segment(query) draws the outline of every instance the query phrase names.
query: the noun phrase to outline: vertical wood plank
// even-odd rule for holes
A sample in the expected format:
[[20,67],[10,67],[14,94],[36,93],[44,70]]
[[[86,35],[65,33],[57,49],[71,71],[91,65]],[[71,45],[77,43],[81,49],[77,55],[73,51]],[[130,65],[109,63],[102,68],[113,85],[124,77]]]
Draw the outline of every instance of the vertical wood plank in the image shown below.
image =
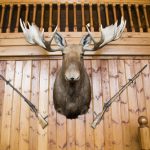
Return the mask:
[[[13,97],[12,111],[11,126],[11,133],[10,146],[10,150],[19,150],[19,137],[20,121],[20,114],[21,98],[14,90]],[[22,79],[22,72],[23,62],[21,61],[16,61],[16,65],[14,86],[20,91],[21,91]]]
[[42,8],[41,13],[41,22],[40,29],[42,30],[43,29],[43,25],[44,21],[43,22],[44,18],[44,3],[42,3],[42,7],[41,10]]
[[[111,106],[112,108],[112,124],[113,136],[112,134],[113,138],[113,149],[115,150],[119,150],[123,149],[122,142],[122,132],[121,121],[121,117],[120,102],[116,100],[116,101],[113,102]],[[110,93],[111,97],[118,92],[119,88],[118,90],[118,75],[117,64],[116,60],[111,60],[107,61],[109,62],[109,72],[110,88]]]
[[136,9],[137,19],[138,21],[140,32],[144,32],[143,31],[140,19],[140,13],[138,8],[138,4],[135,5]]
[[90,5],[89,7],[90,11],[90,21],[91,31],[94,32],[93,21],[92,8],[92,2],[90,1],[89,5]]
[[128,5],[128,10],[129,14],[130,22],[132,30],[132,32],[135,32],[135,28],[134,28],[132,16],[131,11],[131,4]]
[[57,5],[58,9],[58,13],[57,20],[58,31],[60,31],[60,2],[58,2]]
[[144,11],[144,15],[146,23],[146,26],[149,33],[150,31],[150,25],[148,21],[148,17],[146,11],[146,5],[144,3],[143,7]]
[[[48,94],[49,84],[48,86],[49,80],[48,76],[49,74],[49,61],[47,60],[41,60],[40,71],[40,85],[39,102],[39,111],[42,115],[44,118],[47,114],[48,116]],[[41,149],[47,150],[48,145],[47,144],[48,140],[47,127],[44,129],[43,130],[41,126],[39,123],[38,130],[38,150],[42,150]]]
[[[138,106],[136,96],[136,89],[135,84],[131,84],[133,85],[129,86],[127,90],[128,94],[128,98],[129,106],[128,104],[129,109],[129,113],[130,121],[129,119],[130,125],[129,123],[130,129],[130,136],[131,148],[129,149],[139,150],[138,133],[137,126],[138,128],[138,121],[137,123],[138,117]],[[126,74],[126,78],[127,80],[132,78],[134,76],[133,61],[134,60],[125,60],[125,66]]]
[[8,34],[10,31],[10,27],[12,15],[13,6],[14,5],[10,4],[10,9],[8,21],[8,25],[6,31]]
[[149,60],[141,60],[141,65],[142,67],[147,64],[148,66],[143,70],[142,74],[143,84],[144,88],[145,98],[146,105],[147,115],[149,125],[150,127],[150,116],[149,118],[150,114],[150,91],[149,93],[150,85],[150,71],[149,66],[150,68],[148,61]]
[[36,4],[34,2],[33,7],[33,21],[31,22],[35,23],[36,13]]
[[75,134],[76,136],[75,131],[76,126],[75,121],[74,119],[70,120],[72,119],[67,119],[67,130],[66,128],[67,132],[67,150],[75,150]]
[[108,14],[109,16],[108,11],[108,3],[106,3],[105,6],[106,19],[106,25],[107,27],[110,23],[109,21],[109,17]]
[[74,32],[78,31],[77,30],[77,20],[76,16],[77,18],[76,9],[76,1],[74,1],[73,5],[74,17]]
[[49,7],[50,11],[49,18],[49,26],[48,31],[51,32],[52,32],[52,3],[50,1]]
[[[94,130],[91,128],[91,124],[93,120],[93,101],[94,99],[92,95],[91,99],[92,98],[91,100],[90,107],[87,114],[86,115],[86,128],[85,126],[86,130],[85,128],[86,132],[86,150],[90,150],[92,149],[94,150]],[[91,93],[93,96],[92,91],[92,67],[91,60],[85,60],[84,62],[86,70],[90,79],[91,87]]]
[[55,136],[57,136],[56,129],[56,112],[54,108],[53,97],[53,89],[54,83],[56,76],[58,65],[57,60],[50,60],[50,65],[49,80],[49,119],[48,134],[48,149],[53,150],[57,149],[56,144],[57,137]]
[[100,8],[100,4],[99,0],[98,0],[97,4],[97,8],[98,18],[98,23],[100,27],[101,24],[101,19]]
[[29,6],[30,5],[26,4],[26,8],[25,17],[25,22],[27,22],[28,18]]
[[66,9],[66,24],[65,31],[68,32],[69,31],[68,24],[68,2],[65,3]]
[[[100,72],[101,70],[100,65],[100,61],[98,60],[92,60],[92,75],[93,91],[93,96],[94,102],[93,100],[94,111],[96,114],[100,113],[102,110],[102,95],[101,80],[101,76]],[[103,119],[100,124],[95,128],[97,129],[94,129],[94,140],[95,138],[94,145],[96,150],[101,149],[104,147],[104,137],[103,132],[104,134],[103,127]]]
[[[121,15],[125,18],[123,7],[123,4],[121,4],[120,7],[121,11]],[[127,28],[126,26],[124,31],[127,32]]]
[[[108,60],[102,60],[101,63],[101,72],[102,80],[101,78],[102,85],[103,101],[103,103],[108,102],[106,101],[110,99],[110,94],[109,79],[109,73]],[[113,143],[112,134],[113,134],[112,130],[111,115],[111,108],[109,108],[109,110],[105,113],[104,118],[104,138],[105,142],[104,140],[105,144],[104,149],[108,150],[112,150],[113,148]]]
[[[127,89],[125,89],[125,91],[120,95],[121,115],[122,129],[123,145],[123,149],[125,150],[129,150],[131,149],[130,145],[131,146],[130,132],[129,119],[129,114],[128,109],[129,111],[128,105],[129,101],[128,103],[128,96]],[[126,75],[124,60],[119,60],[117,61],[118,67],[119,83],[119,88],[121,89],[123,85],[124,85],[129,81],[127,80],[126,79]]]
[[4,17],[5,6],[6,5],[2,4],[2,12],[1,17],[0,28],[0,32],[2,32],[2,29]]
[[[0,77],[0,96],[1,94],[0,99],[0,134],[2,131],[1,132],[2,118],[2,114],[4,99],[4,94],[5,90],[4,92],[5,88],[5,83],[3,80],[2,81]],[[0,61],[0,74],[4,76],[5,78],[6,68],[6,61]],[[0,142],[1,140],[1,133],[0,135]]]
[[[67,141],[66,138],[67,140],[66,133],[66,117],[65,116],[58,113],[57,114],[57,150],[66,150],[67,145]],[[62,61],[60,60],[58,60],[58,70],[59,70],[62,64]]]
[[76,145],[76,150],[85,150],[85,117],[86,116],[82,115],[77,118],[79,119],[76,119],[76,143],[75,141]]
[[[146,109],[145,98],[143,84],[142,76],[140,75],[136,80],[136,88],[137,98],[138,106],[139,116],[144,115],[142,116],[146,116]],[[136,74],[141,68],[141,64],[140,60],[135,60],[133,61],[134,65],[134,71],[135,69],[134,73]]]
[[117,16],[116,11],[116,7],[115,9],[116,4],[113,4],[112,8],[113,6],[113,10],[114,20],[115,23],[117,21],[117,17],[116,14]]
[[[20,121],[20,128],[19,145],[19,150],[21,149],[22,150],[28,150],[29,148],[29,113],[30,109],[29,107],[21,97],[21,104]],[[22,86],[22,92],[21,92],[26,98],[30,100],[30,94],[31,86],[30,88],[31,80],[31,61],[24,61],[23,64],[23,69]]]
[[[37,109],[38,107],[39,99],[39,95],[40,79],[40,61],[33,61],[32,64],[32,74],[31,79],[32,79],[31,83],[32,81],[31,90],[32,92],[31,97],[31,101],[36,107]],[[36,118],[34,113],[31,110],[30,112],[30,125],[29,138],[30,142],[29,149],[32,150],[37,150],[38,148],[38,123],[39,123],[37,118]]]
[[18,32],[19,21],[20,15],[20,4],[16,5],[18,6],[17,17],[15,28],[15,32]]
[[[1,137],[0,146],[1,150],[5,150],[10,149],[10,137],[11,121],[12,108],[13,94],[13,89],[9,86],[5,84],[5,91],[3,104],[2,117],[1,133]],[[6,72],[6,79],[11,81],[10,82],[13,86],[14,81],[15,65],[15,61],[7,61]]]
[[81,6],[82,18],[82,32],[86,31],[85,30],[85,22],[84,9],[84,1],[82,0]]

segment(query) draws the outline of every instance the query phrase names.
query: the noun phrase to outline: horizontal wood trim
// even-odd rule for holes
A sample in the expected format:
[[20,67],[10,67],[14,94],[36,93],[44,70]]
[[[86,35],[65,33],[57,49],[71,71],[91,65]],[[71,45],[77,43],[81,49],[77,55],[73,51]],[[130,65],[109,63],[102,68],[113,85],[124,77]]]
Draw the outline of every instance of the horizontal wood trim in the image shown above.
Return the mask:
[[[122,37],[123,38],[150,38],[150,33],[146,33],[134,32],[135,33],[131,32],[123,32]],[[0,39],[12,39],[16,38],[14,39],[24,38],[24,37],[23,33],[1,33],[0,35]],[[60,32],[61,35],[63,35],[63,37],[68,38],[80,38],[86,34],[88,33],[86,32]],[[44,32],[45,39],[46,38],[51,37],[52,33],[53,32]],[[98,38],[100,37],[100,32],[92,32],[93,37]]]
[[[85,56],[150,56],[150,33],[138,33],[140,34],[134,33],[123,33],[123,36],[118,40],[112,42],[105,46],[99,50],[90,52],[85,52]],[[31,45],[27,42],[25,40],[22,33],[15,33],[13,34],[9,33],[5,33],[0,35],[0,57],[32,57],[36,56],[40,57],[40,56],[44,57],[49,56],[61,56],[61,52],[48,52],[38,46],[32,45]],[[80,33],[62,33],[62,34],[66,39],[68,44],[79,44],[81,37],[86,34],[84,33],[78,32]],[[100,33],[93,33],[93,35],[98,41],[99,34]],[[49,32],[44,35],[48,39]]]
[[[49,4],[50,2],[54,3],[58,3],[58,2],[57,0],[50,0],[52,1],[46,0],[43,1],[39,0],[34,1],[32,0],[20,0],[22,1],[18,0],[5,0],[5,3],[4,1],[0,1],[0,4],[14,3],[23,4],[23,3],[27,4],[25,3],[29,4],[34,2],[35,3],[40,3],[40,5],[42,1],[42,3],[46,3]],[[135,1],[131,0],[108,0],[110,1],[106,0],[101,0],[100,3],[111,3],[122,4],[120,3],[127,4],[135,3],[142,4],[149,4],[149,0],[143,0],[145,1],[141,0],[133,0]],[[74,3],[74,0],[60,0],[59,2],[61,3]],[[77,0],[76,3],[82,4],[80,3],[87,3],[92,2],[89,0],[83,0],[85,1],[81,0]],[[97,2],[97,0],[92,0],[93,5],[94,4],[98,3]]]

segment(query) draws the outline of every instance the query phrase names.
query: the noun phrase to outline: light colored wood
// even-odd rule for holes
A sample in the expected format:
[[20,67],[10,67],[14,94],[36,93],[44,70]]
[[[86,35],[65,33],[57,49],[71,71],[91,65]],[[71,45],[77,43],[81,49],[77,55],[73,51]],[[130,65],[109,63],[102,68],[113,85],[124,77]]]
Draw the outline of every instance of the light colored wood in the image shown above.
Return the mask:
[[140,142],[141,150],[149,150],[150,148],[150,130],[149,129],[147,117],[143,116],[141,116],[138,118],[139,126],[139,130],[138,128],[139,132],[139,136]]
[[57,6],[58,10],[57,8],[58,11],[57,22],[58,31],[60,31],[60,2],[58,2]]
[[85,142],[86,142],[85,139],[85,133],[86,135],[85,128],[85,115],[83,115],[79,116],[76,120],[76,137],[75,142],[76,146],[76,150],[85,150],[86,149]]
[[[121,11],[121,15],[125,18],[125,16],[123,8],[123,4],[121,4],[120,7]],[[124,30],[125,30],[126,33],[127,31],[127,27],[126,26]]]
[[[1,132],[0,133],[1,133],[0,150],[5,150],[10,149],[10,138],[11,120],[12,110],[13,94],[13,89],[9,86],[5,84],[5,91],[3,103],[2,116]],[[14,82],[15,65],[15,61],[7,61],[6,72],[6,77],[4,77],[8,80],[10,80],[10,83],[13,84]]]
[[[54,105],[53,100],[53,89],[54,83],[56,76],[56,75],[58,71],[58,65],[57,60],[52,60],[50,61],[49,82],[49,114],[48,125],[49,123],[48,130],[48,149],[52,150],[56,150],[57,148],[57,130],[56,126],[57,122],[56,118],[57,120],[56,112],[53,105]],[[62,134],[61,136],[63,136]]]
[[[108,60],[102,60],[101,63],[101,72],[102,92],[103,104],[109,100],[110,98],[110,93],[109,78],[109,71]],[[103,120],[104,126],[104,140],[105,144],[104,149],[113,150],[113,141],[112,137],[113,133],[112,128],[111,115],[111,111],[112,109],[111,106],[105,114],[104,117],[104,122]]]
[[[146,116],[146,108],[145,97],[144,92],[143,81],[142,76],[139,76],[137,80],[136,78],[136,88],[137,98],[138,106],[139,116]],[[141,66],[141,64],[140,60],[135,60],[133,61],[134,65],[134,71],[135,75],[139,70],[141,70],[142,67],[145,67],[143,66]]]
[[1,17],[0,28],[0,32],[2,32],[2,28],[4,17],[5,6],[6,5],[2,4],[2,10]]
[[140,13],[138,8],[138,4],[136,4],[135,7],[136,7],[136,11],[138,23],[140,31],[140,32],[144,32],[143,31],[140,18]]
[[[10,146],[10,150],[19,150],[19,138],[20,122],[20,114],[21,98],[14,90],[13,95],[12,112],[11,127],[11,131]],[[15,79],[14,84],[14,86],[20,91],[21,91],[22,79],[23,62],[21,61],[16,61],[15,74],[14,81]]]
[[75,119],[70,120],[72,119],[67,119],[67,130],[66,128],[67,132],[67,143],[66,141],[67,146],[67,150],[75,150],[75,141],[76,129],[75,131],[76,127]]
[[150,31],[150,25],[148,21],[148,17],[146,11],[146,5],[143,5],[144,13],[145,20],[146,22],[146,26],[149,33]]
[[[29,148],[29,113],[30,109],[29,107],[21,97],[21,103],[20,120],[20,129],[19,127],[20,132],[18,133],[20,133],[19,140],[19,149],[26,150],[30,149]],[[22,90],[21,92],[26,98],[30,100],[31,93],[30,89],[31,91],[31,61],[24,61],[23,64],[22,86]]]
[[[126,4],[131,3],[131,5],[134,1],[134,3],[143,4],[149,4],[149,0],[133,0],[135,1],[131,0],[124,0],[126,1],[122,0],[109,0],[109,2],[110,3],[114,3],[121,4],[119,3]],[[14,1],[9,0],[5,0],[5,2],[2,0],[0,2],[1,3],[5,3],[3,4],[7,3],[6,4],[11,2],[16,3],[26,3],[24,4],[29,3],[33,3],[33,0],[20,0],[22,1],[18,0],[12,0]],[[41,0],[34,0],[34,2],[38,4],[41,3]],[[107,3],[108,1],[108,0],[101,0],[101,3]],[[73,3],[73,0],[67,0],[70,5],[71,4]],[[44,3],[48,4],[49,2],[49,0],[44,0]],[[66,1],[66,0],[60,0],[60,2],[64,4]],[[77,3],[80,4],[83,0],[77,0]],[[85,3],[86,4],[90,3],[89,2],[89,0],[84,0]],[[92,0],[92,1],[95,5],[97,2],[97,0]],[[55,5],[58,1],[56,0],[52,0]]]
[[[92,60],[92,82],[93,88],[92,86],[93,90],[93,111],[97,114],[101,112],[102,110],[102,105],[103,107],[102,102],[103,104],[102,99],[102,95],[101,78],[100,61],[98,60]],[[98,150],[102,148],[103,146],[104,148],[104,139],[103,132],[104,134],[103,125],[103,120],[102,120],[99,125],[98,125],[94,131],[94,145],[96,150]],[[100,132],[101,134],[98,133]]]
[[114,21],[115,23],[117,21],[117,17],[116,8],[115,6],[117,5],[113,4],[113,9]]
[[128,10],[129,14],[130,22],[132,30],[132,32],[135,32],[135,30],[132,17],[131,10],[131,5],[129,3],[128,8]]
[[82,1],[81,6],[82,19],[82,32],[85,32],[86,31],[85,26],[85,21],[84,8],[84,1]]
[[[125,89],[125,90],[120,96],[120,101],[121,117],[122,129],[123,149],[125,150],[129,150],[131,149],[130,145],[131,147],[130,128],[129,123],[130,125],[129,118],[129,114],[128,109],[129,111],[128,102],[129,104],[128,100],[128,96],[127,89]],[[119,84],[119,89],[121,89],[123,85],[125,85],[128,81],[128,79],[126,79],[125,64],[124,60],[118,60],[117,62],[118,70],[119,80],[118,78]]]
[[[147,64],[148,66],[143,70],[142,74],[143,84],[145,97],[144,98],[146,105],[147,116],[149,116],[150,116],[150,100],[149,102],[150,98],[150,92],[149,91],[150,87],[150,83],[149,85],[150,81],[150,74],[149,61],[147,60],[141,60],[141,66],[143,66]],[[150,126],[150,118],[148,117],[148,122]]]
[[[136,32],[123,32],[122,36],[120,37],[123,38],[150,38],[150,33],[146,33],[142,32],[144,33]],[[14,38],[18,40],[19,38],[23,38],[24,40],[24,35],[21,33],[1,33],[0,35],[0,39],[14,39]],[[61,32],[61,34],[62,34],[64,38],[80,38],[86,34],[88,33],[86,32]],[[96,38],[100,38],[100,33],[98,32],[92,32],[93,37]],[[45,38],[49,38],[49,36],[50,36],[54,33],[45,32],[44,35]],[[119,38],[118,40],[120,40]]]
[[[95,145],[94,142],[94,131],[92,127],[91,129],[91,124],[94,118],[93,111],[93,104],[94,100],[93,93],[93,89],[91,86],[91,91],[92,91],[90,108],[89,108],[88,112],[85,117],[86,117],[85,131],[86,131],[85,135],[86,145],[86,150],[90,150],[92,149],[94,150]],[[92,64],[91,62],[93,61],[89,60],[85,60],[84,63],[86,70],[90,78],[90,82],[92,86],[93,85],[92,78]]]
[[44,4],[42,2],[41,11],[41,22],[40,29],[42,30],[43,29],[44,19]]
[[[138,117],[138,106],[136,98],[137,98],[136,93],[136,88],[135,84],[133,84],[127,88],[128,95],[128,99],[129,105],[128,103],[129,111],[128,109],[130,119],[129,117],[130,134],[130,140],[131,144],[130,149],[139,150],[138,133],[137,127],[138,125],[138,121],[137,123]],[[132,78],[134,75],[133,60],[125,60],[125,66],[126,74],[126,78],[127,80]]]
[[51,32],[52,32],[52,3],[50,1],[49,7],[50,11],[49,16],[49,26],[48,31]]
[[10,8],[8,19],[8,25],[6,31],[7,33],[10,32],[10,28],[12,16],[13,5],[11,3]]
[[[47,60],[43,60],[42,62],[41,60],[40,71],[40,85],[39,102],[39,111],[43,117],[47,116],[48,114],[48,95],[49,97],[48,93],[49,85],[48,86],[49,80],[49,61]],[[48,139],[47,126],[44,130],[39,123],[38,130],[38,150],[45,149],[43,150],[47,150],[48,148],[47,141],[48,143]]]
[[[5,82],[4,81],[0,79],[0,96],[1,94],[0,99],[0,131],[1,133],[2,120],[2,111],[4,108],[3,109],[4,97],[5,90],[4,92],[5,86]],[[0,74],[4,76],[5,78],[6,68],[6,61],[0,61]],[[1,134],[0,135],[0,142],[1,140]]]
[[66,8],[66,24],[65,31],[68,32],[69,31],[68,22],[68,14],[69,16],[68,11],[68,0],[65,4]]
[[[32,79],[31,84],[31,93],[32,91],[31,97],[31,101],[36,107],[37,108],[38,108],[39,98],[39,94],[40,88],[39,90],[40,80],[40,61],[35,60],[35,61],[32,62],[32,72],[31,81]],[[35,115],[31,110],[30,112],[30,125],[29,138],[30,142],[29,149],[33,150],[37,150],[38,148],[38,124],[39,124],[38,120],[35,116]]]
[[26,5],[26,9],[25,16],[25,22],[27,22],[28,18],[29,9],[29,5]]
[[[57,125],[56,123],[57,130],[56,128],[57,132],[57,150],[63,150],[61,149],[66,150],[67,146],[67,142],[66,127],[66,117],[58,113],[57,114]],[[58,69],[59,71],[62,64],[62,60],[58,60]]]
[[98,0],[97,4],[97,8],[98,20],[98,24],[100,28],[101,23],[101,19],[100,8],[100,4],[99,0]]
[[92,6],[92,1],[90,0],[89,6],[90,16],[90,27],[92,32],[94,32],[93,21]]
[[17,14],[17,18],[15,28],[15,32],[18,32],[19,21],[20,17],[19,19],[20,15],[20,5],[18,3],[17,7],[18,6]]
[[[115,150],[119,150],[123,149],[122,131],[121,120],[121,116],[120,101],[117,100],[119,99],[116,99],[111,106],[112,110],[111,109],[112,115],[112,129],[113,135],[112,133],[113,145],[113,149]],[[108,60],[109,66],[109,79],[110,93],[111,97],[118,92],[119,88],[118,87],[118,78],[117,61],[115,60]]]
[[76,1],[74,1],[73,5],[74,17],[74,32],[78,31],[77,30],[77,24],[76,11]]
[[33,9],[33,18],[32,22],[35,23],[36,13],[36,4],[34,2]]
[[109,26],[110,24],[109,19],[109,17],[108,14],[109,16],[108,11],[108,3],[105,4],[105,8],[106,20],[106,26]]
[[[133,37],[121,37],[121,38],[115,41],[113,41],[107,44],[106,46],[108,45],[112,45],[121,46],[119,45],[128,46],[140,46],[138,47],[143,46],[150,46],[150,38],[148,37],[140,37],[142,38],[135,37],[131,38]],[[7,39],[3,38],[4,39],[0,39],[0,47],[13,46],[31,46],[31,43],[30,45],[27,41],[26,42],[24,38],[20,38],[16,40],[15,38],[11,39]],[[78,46],[81,39],[81,36],[80,38],[76,37],[67,37],[65,38],[69,46],[71,44],[77,44]],[[97,41],[101,38],[99,37],[95,37],[95,41],[96,39]],[[52,45],[56,45],[53,41],[52,44]],[[46,40],[48,40],[51,38],[46,38]],[[92,47],[92,44],[91,45]]]
[[[113,45],[115,46],[109,45],[108,45],[97,51],[85,52],[84,56],[149,56],[150,54],[150,46],[141,46],[143,47],[137,46],[119,46]],[[62,56],[62,54],[61,52],[57,52],[49,53],[43,49],[37,46],[24,46],[20,48],[21,47],[15,46],[11,46],[13,47],[0,47],[0,57],[2,58],[7,56],[14,57],[22,56],[26,57],[45,56]]]

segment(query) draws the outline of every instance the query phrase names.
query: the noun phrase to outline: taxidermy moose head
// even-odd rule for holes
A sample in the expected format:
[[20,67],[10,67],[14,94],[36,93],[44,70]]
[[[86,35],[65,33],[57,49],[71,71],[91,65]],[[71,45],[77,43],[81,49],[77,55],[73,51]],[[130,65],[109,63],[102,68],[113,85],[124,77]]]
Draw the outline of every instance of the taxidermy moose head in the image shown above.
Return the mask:
[[[36,44],[40,46],[49,52],[60,51],[61,51],[63,55],[63,59],[62,66],[59,71],[56,78],[54,85],[53,96],[54,106],[57,112],[58,112],[64,115],[68,118],[72,119],[77,118],[79,114],[80,115],[84,114],[88,111],[91,99],[91,92],[90,81],[87,73],[84,67],[83,56],[85,51],[95,51],[99,49],[108,43],[114,40],[117,40],[121,35],[126,25],[126,20],[125,22],[123,18],[121,18],[121,22],[119,26],[117,26],[117,22],[113,25],[107,26],[109,27],[103,28],[102,25],[100,29],[101,33],[101,37],[99,41],[95,41],[89,29],[89,23],[86,27],[88,32],[89,33],[82,37],[80,44],[76,45],[75,44],[71,45],[67,45],[66,41],[65,40],[61,35],[61,34],[57,32],[57,27],[56,27],[50,40],[46,41],[44,38],[44,28],[42,32],[40,32],[39,28],[34,24],[30,25],[28,22],[28,29],[23,21],[20,18],[20,24],[24,34],[25,38],[28,42],[32,44]],[[52,48],[51,45],[53,39],[54,39],[56,44],[57,44],[58,48]],[[93,42],[93,46],[91,47],[89,46],[91,42]]]

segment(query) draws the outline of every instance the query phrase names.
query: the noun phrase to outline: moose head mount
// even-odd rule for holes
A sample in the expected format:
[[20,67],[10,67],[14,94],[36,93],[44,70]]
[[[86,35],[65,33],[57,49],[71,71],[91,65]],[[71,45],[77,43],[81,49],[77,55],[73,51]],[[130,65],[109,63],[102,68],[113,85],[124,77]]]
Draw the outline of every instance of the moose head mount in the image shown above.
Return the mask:
[[[63,59],[62,66],[59,71],[56,78],[54,85],[53,96],[54,106],[57,112],[58,112],[66,116],[67,118],[72,119],[77,118],[79,114],[80,115],[84,114],[88,111],[91,99],[91,92],[90,81],[87,73],[84,67],[83,56],[85,51],[95,51],[99,49],[108,43],[114,40],[116,40],[120,38],[124,29],[126,25],[126,21],[125,21],[122,16],[120,26],[117,25],[117,21],[114,25],[107,26],[109,27],[103,28],[101,24],[100,30],[101,32],[101,37],[99,41],[96,41],[93,37],[89,29],[89,24],[86,26],[88,33],[84,36],[82,38],[79,45],[75,44],[67,45],[66,41],[61,34],[57,32],[57,27],[56,27],[50,40],[46,41],[44,38],[44,28],[41,33],[39,29],[35,24],[30,25],[28,22],[28,29],[24,22],[20,19],[20,24],[24,35],[26,40],[31,44],[36,44],[43,48],[49,52],[61,51],[63,55]],[[58,47],[56,48],[52,48],[51,44],[53,40],[54,39]],[[91,48],[90,46],[91,42],[93,42],[93,46]]]

